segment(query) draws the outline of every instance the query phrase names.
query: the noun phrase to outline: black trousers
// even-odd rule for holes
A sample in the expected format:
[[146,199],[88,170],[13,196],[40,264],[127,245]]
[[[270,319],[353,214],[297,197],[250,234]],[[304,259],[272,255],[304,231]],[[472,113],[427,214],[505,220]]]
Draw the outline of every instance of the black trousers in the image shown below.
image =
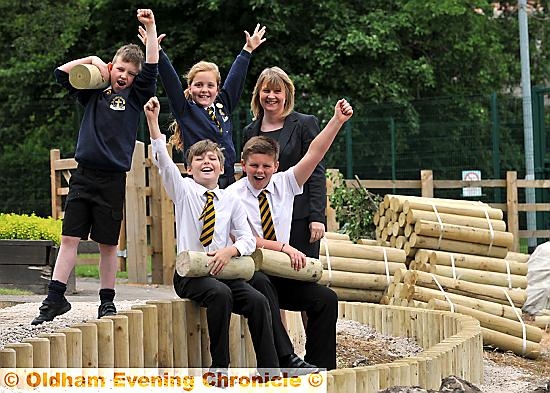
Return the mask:
[[[210,351],[212,359],[212,367],[228,367],[230,362],[229,353],[229,327],[231,312],[246,316],[255,351],[258,368],[272,368],[279,367],[278,359],[274,344],[269,303],[266,297],[242,279],[228,280],[219,280],[213,277],[196,277],[192,278],[182,277],[175,273],[173,278],[175,291],[179,297],[191,299],[207,309],[208,330],[210,338]],[[233,365],[234,367],[243,365]]]
[[291,230],[289,244],[293,247],[302,252],[308,257],[319,259],[320,240],[313,243],[308,242],[310,238],[309,219],[307,218],[302,219],[293,219],[291,223]]
[[280,357],[294,353],[292,344],[282,323],[279,310],[280,308],[293,311],[305,311],[308,318],[306,329],[306,351],[305,360],[313,365],[331,370],[336,368],[336,326],[338,315],[338,302],[337,295],[329,288],[315,283],[270,276],[258,271],[254,275],[249,283],[268,299],[271,310],[274,340],[278,356]]

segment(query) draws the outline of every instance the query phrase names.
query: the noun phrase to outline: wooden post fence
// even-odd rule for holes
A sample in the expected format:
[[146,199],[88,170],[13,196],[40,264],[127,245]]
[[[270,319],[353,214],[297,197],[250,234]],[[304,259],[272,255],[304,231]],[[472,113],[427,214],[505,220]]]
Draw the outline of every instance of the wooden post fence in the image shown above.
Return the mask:
[[[135,283],[147,283],[148,260],[151,259],[152,273],[152,283],[171,284],[175,265],[176,247],[174,220],[174,208],[163,187],[157,169],[153,165],[150,158],[151,152],[147,150],[142,142],[137,142],[130,172],[128,172],[124,224],[121,230],[119,246],[119,266],[125,266],[128,272],[129,281]],[[527,188],[550,188],[550,180],[523,180],[517,178],[517,172],[509,171],[505,179],[471,181],[434,179],[433,170],[421,170],[419,180],[359,180],[344,180],[346,187],[351,188],[361,186],[374,193],[390,190],[397,194],[399,190],[416,191],[416,195],[427,197],[437,197],[438,190],[468,187],[500,188],[506,190],[506,203],[489,203],[492,207],[500,209],[507,213],[507,231],[514,235],[513,251],[519,251],[519,238],[550,238],[550,230],[527,231],[520,228],[519,216],[522,212],[533,211],[537,212],[550,211],[550,203],[527,204],[518,201],[519,190]],[[59,150],[55,149],[50,151],[50,163],[52,202],[52,218],[63,218],[63,204],[68,191],[68,182],[72,172],[77,166],[75,159],[61,159]],[[327,230],[332,231],[338,229],[335,213],[327,199]],[[335,185],[328,179],[327,188],[329,195]],[[185,169],[182,164],[178,164],[181,173],[185,176]],[[338,170],[327,170],[337,176]]]

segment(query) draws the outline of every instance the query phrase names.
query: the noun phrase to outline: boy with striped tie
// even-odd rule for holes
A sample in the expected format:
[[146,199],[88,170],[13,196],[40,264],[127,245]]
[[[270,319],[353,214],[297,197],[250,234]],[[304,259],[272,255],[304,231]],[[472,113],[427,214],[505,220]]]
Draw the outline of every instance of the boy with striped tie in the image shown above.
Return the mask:
[[[256,246],[286,253],[290,256],[292,268],[299,270],[305,266],[306,258],[304,254],[289,245],[290,229],[294,196],[302,193],[302,187],[326,153],[343,124],[353,115],[353,109],[346,100],[339,100],[336,105],[333,116],[325,127],[311,143],[307,153],[296,165],[281,173],[277,173],[279,147],[277,142],[271,138],[263,136],[252,137],[243,147],[242,164],[246,177],[229,186],[227,190],[242,199],[248,217],[248,221],[256,238]],[[330,370],[336,368],[336,341],[337,297],[333,291],[316,283],[306,282],[266,275],[257,271],[249,283],[266,296],[270,304],[275,344],[281,370],[290,369],[289,373],[300,374],[301,369],[310,371],[319,367]],[[306,311],[308,319],[306,330],[306,351],[305,360],[300,359],[294,352],[290,340],[281,320],[279,307],[295,311]]]
[[246,214],[239,199],[218,187],[218,179],[223,170],[224,156],[217,144],[209,140],[200,141],[191,146],[187,158],[187,173],[190,177],[183,178],[167,152],[165,135],[160,132],[158,121],[160,106],[157,97],[152,97],[144,107],[151,138],[153,163],[158,167],[165,189],[175,205],[177,248],[178,253],[185,250],[206,252],[210,257],[210,277],[182,277],[174,273],[174,291],[182,298],[189,298],[207,309],[208,330],[210,338],[210,351],[212,359],[211,372],[226,374],[229,364],[229,324],[231,312],[242,314],[247,318],[256,355],[258,369],[278,369],[278,360],[274,346],[269,304],[266,298],[243,279],[223,280],[215,278],[232,257],[251,254],[255,248],[255,241],[246,219]]

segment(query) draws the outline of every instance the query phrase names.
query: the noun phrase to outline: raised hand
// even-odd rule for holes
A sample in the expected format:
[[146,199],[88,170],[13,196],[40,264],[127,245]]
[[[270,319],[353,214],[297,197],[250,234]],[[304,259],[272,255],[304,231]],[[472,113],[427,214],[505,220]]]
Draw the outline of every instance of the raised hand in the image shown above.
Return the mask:
[[260,28],[259,22],[256,26],[252,35],[248,31],[244,31],[246,37],[246,41],[245,45],[243,49],[249,52],[253,52],[256,48],[266,41],[266,38],[263,38],[265,34],[266,29],[265,25]]
[[341,99],[336,103],[334,115],[337,120],[342,123],[346,122],[348,120],[352,117],[353,113],[353,109],[351,105],[345,99]]
[[141,23],[147,27],[148,26],[155,23],[154,15],[152,10],[150,9],[138,9],[137,12],[137,18]]
[[160,104],[158,98],[154,96],[153,98],[152,96],[144,106],[144,110],[145,114],[148,119],[151,118],[151,119],[158,118],[160,111]]
[[[147,34],[145,29],[141,26],[139,26],[138,29],[138,37],[143,44],[146,45],[147,41]],[[159,46],[159,51],[160,49],[160,44],[162,40],[166,37],[166,34],[160,34],[157,38],[157,39]]]

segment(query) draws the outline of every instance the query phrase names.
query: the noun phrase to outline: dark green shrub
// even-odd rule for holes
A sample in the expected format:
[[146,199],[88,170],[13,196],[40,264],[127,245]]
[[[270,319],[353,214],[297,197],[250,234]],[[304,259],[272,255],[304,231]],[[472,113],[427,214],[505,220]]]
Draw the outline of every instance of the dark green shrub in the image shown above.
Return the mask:
[[60,245],[61,229],[61,220],[55,220],[51,218],[42,218],[33,214],[29,215],[20,215],[11,213],[7,214],[0,213],[0,239],[44,240],[52,240],[56,245]]
[[342,174],[338,172],[338,178],[333,178],[334,174],[329,175],[334,185],[333,192],[330,198],[330,203],[336,212],[336,218],[342,229],[351,239],[355,241],[360,238],[367,238],[374,239],[375,226],[373,222],[373,215],[377,210],[382,199],[379,195],[371,193],[366,189],[358,184],[356,188],[350,188],[346,187]]

